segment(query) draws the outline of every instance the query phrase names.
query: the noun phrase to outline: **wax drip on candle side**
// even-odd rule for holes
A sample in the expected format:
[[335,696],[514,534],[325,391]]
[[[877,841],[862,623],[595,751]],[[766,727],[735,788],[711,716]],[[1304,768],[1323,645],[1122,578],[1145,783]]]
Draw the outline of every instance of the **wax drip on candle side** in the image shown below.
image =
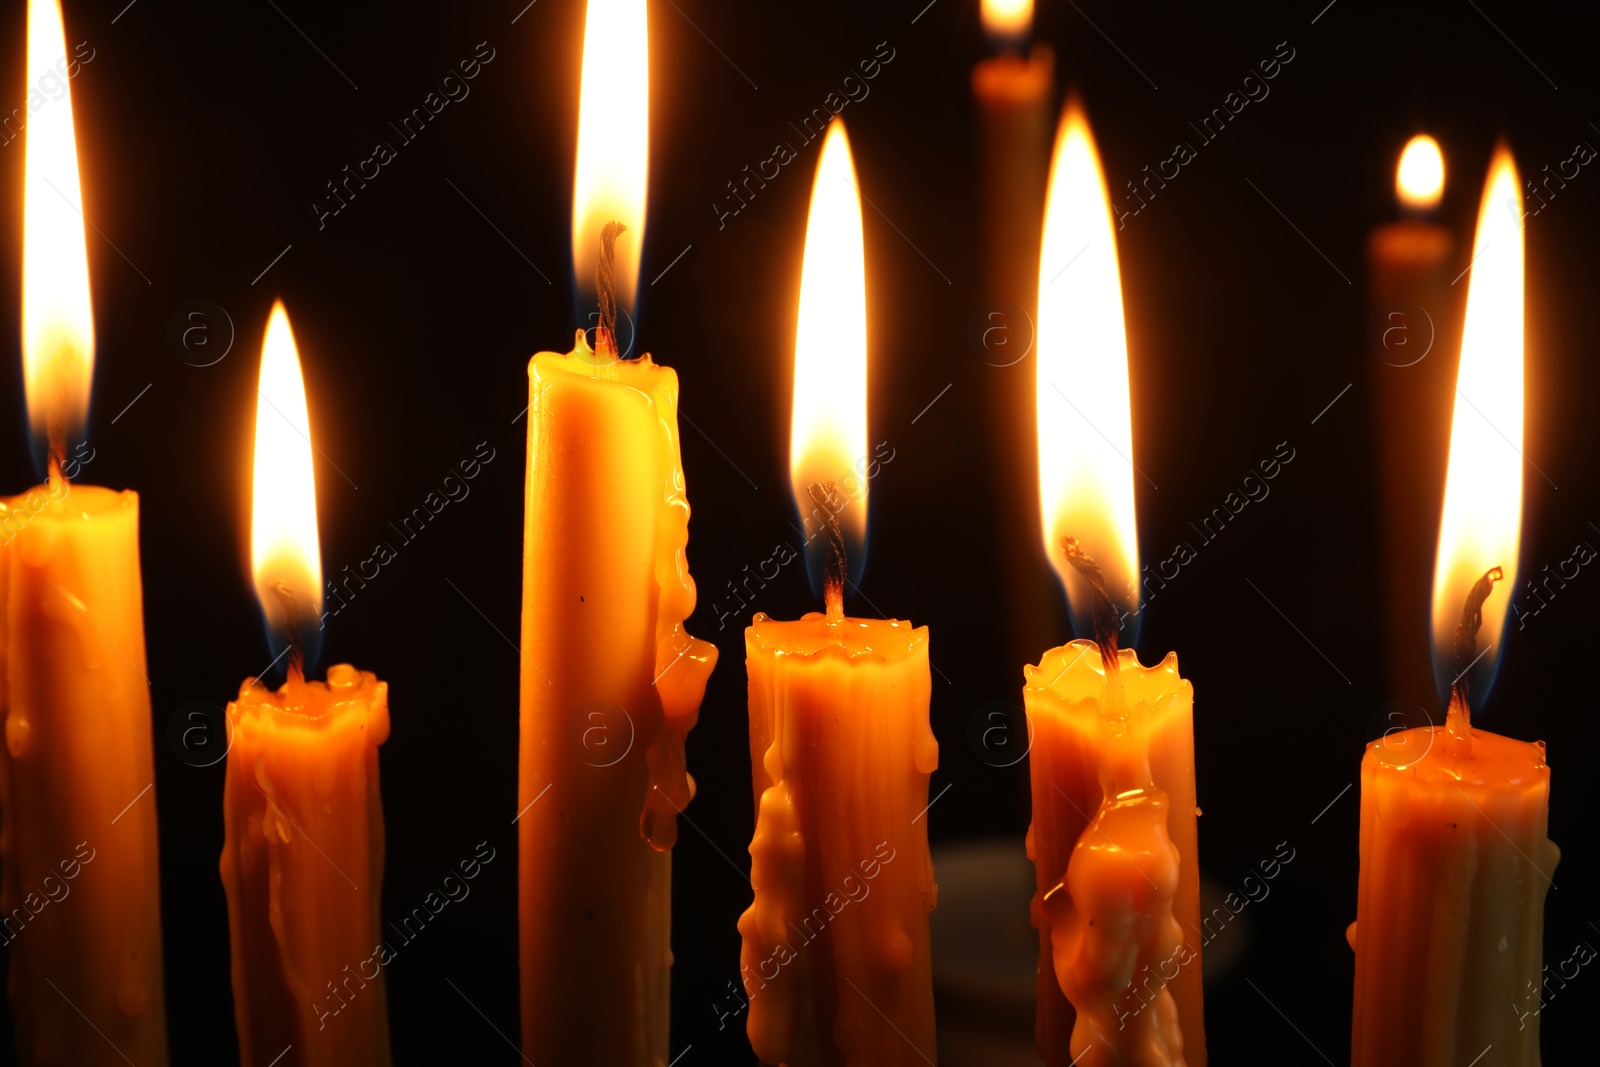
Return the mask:
[[1453,649],[1453,667],[1457,674],[1452,684],[1447,715],[1446,731],[1451,742],[1458,745],[1470,742],[1470,686],[1472,672],[1477,660],[1475,653],[1477,636],[1483,621],[1483,605],[1492,591],[1494,583],[1503,579],[1503,568],[1496,566],[1488,571],[1473,584],[1465,599],[1462,614],[1455,633]]
[[686,766],[686,736],[696,723],[709,676],[719,655],[714,644],[689,634],[683,624],[695,607],[696,587],[689,570],[686,552],[690,506],[687,498],[677,426],[678,382],[671,368],[652,366],[648,354],[628,364],[630,372],[650,375],[662,441],[664,500],[657,517],[656,583],[657,587],[655,688],[661,705],[660,729],[646,745],[645,756],[650,782],[640,820],[640,834],[651,848],[664,852],[675,845],[677,815],[690,803],[696,785]]
[[843,590],[847,574],[847,561],[844,541],[836,510],[830,503],[837,497],[837,484],[831,481],[809,485],[807,491],[813,501],[826,517],[827,549],[824,567],[824,593],[827,621],[836,626],[843,622]]
[[1164,972],[1186,943],[1174,910],[1180,878],[1180,856],[1168,829],[1169,795],[1154,783],[1149,760],[1149,725],[1141,715],[1136,722],[1124,698],[1117,647],[1117,614],[1098,563],[1083,552],[1075,538],[1064,537],[1061,546],[1067,561],[1090,584],[1096,643],[1102,654],[1105,683],[1101,698],[1100,805],[1074,848],[1062,881],[1042,896],[1041,907],[1050,922],[1052,961],[1060,989],[1077,1011],[1071,1042],[1072,1061],[1085,1067],[1184,1067],[1181,1021]]

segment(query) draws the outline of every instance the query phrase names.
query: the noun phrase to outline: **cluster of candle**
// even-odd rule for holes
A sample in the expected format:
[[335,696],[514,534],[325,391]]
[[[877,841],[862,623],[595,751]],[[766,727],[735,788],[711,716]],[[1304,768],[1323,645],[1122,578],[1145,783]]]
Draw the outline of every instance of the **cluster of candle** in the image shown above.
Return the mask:
[[[519,846],[522,1055],[531,1062],[663,1065],[668,1052],[671,854],[678,816],[695,794],[684,751],[717,651],[683,628],[696,599],[685,556],[689,511],[677,429],[679,383],[674,370],[618,350],[618,313],[633,306],[644,228],[648,50],[643,0],[592,0],[588,11],[573,220],[575,266],[602,309],[596,330],[530,361],[523,575]],[[1129,374],[1116,241],[1103,170],[1084,110],[1068,103],[1044,174],[1053,62],[1046,48],[991,62],[976,72],[1004,248],[1035,247],[1037,527],[1082,634],[1023,670],[1031,743],[1039,1050],[1049,1064],[1204,1066],[1204,1062],[1193,691],[1172,654],[1146,668],[1128,646],[1140,603]],[[739,921],[750,1042],[764,1063],[802,1065],[934,1062],[935,1040],[928,917],[938,900],[924,817],[939,748],[929,725],[929,630],[902,621],[845,617],[866,528],[866,486],[842,494],[833,480],[867,454],[867,307],[859,185],[842,121],[834,120],[820,150],[804,246],[794,370],[790,481],[822,580],[824,610],[787,623],[756,614],[745,634],[756,832],[750,846],[754,900]],[[70,484],[64,471],[87,408],[94,342],[70,100],[27,126],[23,334],[29,412],[48,470],[46,485],[0,504],[0,783],[3,922],[25,910],[37,929],[12,948],[10,986],[21,1060],[36,1064],[166,1063],[149,689],[145,678],[136,494]],[[1461,1063],[1485,1042],[1495,1064],[1537,1064],[1537,1027],[1498,1008],[1537,999],[1543,896],[1556,851],[1545,838],[1549,778],[1542,748],[1471,728],[1469,682],[1480,636],[1496,650],[1515,573],[1521,480],[1514,448],[1522,427],[1522,257],[1515,164],[1502,148],[1492,165],[1477,228],[1457,387],[1485,417],[1453,420],[1434,585],[1435,644],[1452,688],[1447,721],[1374,741],[1363,762],[1354,1046],[1361,1065]],[[223,858],[241,1061],[248,1067],[390,1062],[380,911],[384,837],[377,750],[390,731],[386,682],[346,664],[308,681],[322,597],[309,411],[288,313],[277,303],[265,329],[257,400],[251,553],[258,597],[287,679],[279,690],[249,678],[230,707]],[[34,0],[28,20],[29,77],[65,51],[58,3]],[[1374,241],[1378,264],[1441,259],[1449,243],[1420,223]],[[38,895],[92,863],[66,923]],[[999,38],[1026,40],[1027,11],[993,4]],[[1059,396],[1096,421],[1058,414]]]

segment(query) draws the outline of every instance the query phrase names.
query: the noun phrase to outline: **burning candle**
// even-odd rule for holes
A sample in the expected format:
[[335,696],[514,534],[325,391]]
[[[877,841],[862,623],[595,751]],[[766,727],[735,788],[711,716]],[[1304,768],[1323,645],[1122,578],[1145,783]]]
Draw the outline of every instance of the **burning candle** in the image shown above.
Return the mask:
[[686,559],[689,512],[678,439],[678,376],[648,356],[627,360],[616,317],[631,310],[645,213],[647,82],[646,14],[644,0],[592,0],[587,12],[574,207],[574,265],[582,288],[592,275],[602,315],[593,348],[580,330],[571,353],[539,352],[530,363],[522,616],[521,727],[518,813],[522,1054],[534,1063],[596,1063],[658,1067],[668,1061],[671,865],[677,815],[694,794],[683,749],[716,659],[716,648],[683,630],[696,598]]
[[1033,18],[1033,0],[982,0],[982,23],[994,53],[974,66],[971,76],[972,91],[978,114],[981,211],[984,233],[984,280],[991,300],[1031,311],[1035,293],[1032,272],[1040,241],[1038,205],[1043,201],[1050,143],[1050,120],[1054,87],[1054,51],[1044,42],[1035,43],[1024,57]]
[[[995,458],[990,470],[994,491],[995,521],[1008,529],[1028,529],[1037,523],[1032,486],[1036,478],[1035,445],[1030,429],[1033,399],[1028,362],[1035,338],[1034,321],[1041,215],[1049,159],[1054,93],[1054,55],[1048,42],[1028,44],[1033,18],[1033,0],[983,0],[982,25],[993,53],[975,65],[970,75],[978,126],[979,205],[983,255],[981,276],[985,301],[978,336],[982,359],[993,368],[986,376]],[[1036,579],[1042,560],[1033,549],[1008,552],[998,561],[1005,600],[1004,623],[1008,651],[1017,659],[1031,654],[1054,628],[1057,609]]]
[[1063,114],[1050,177],[1039,277],[1039,345],[1036,386],[1039,480],[1044,543],[1068,596],[1075,627],[1096,635],[1046,652],[1038,665],[1024,667],[1024,700],[1030,726],[1033,817],[1026,844],[1038,874],[1031,916],[1040,933],[1036,1040],[1048,1065],[1204,1067],[1197,832],[1191,684],[1179,675],[1175,653],[1147,669],[1131,649],[1140,599],[1126,343],[1114,230],[1102,168],[1084,112],[1072,101]]
[[[138,534],[138,495],[71,483],[94,453],[84,440],[95,344],[70,89],[30,119],[25,131],[22,343],[29,418],[47,480],[22,495],[0,500],[0,699],[5,741],[0,762],[0,935],[11,951],[9,985],[19,1062],[30,1065],[166,1064],[167,1053],[163,987],[157,822]],[[52,0],[32,0],[28,10],[27,67],[33,85],[66,55],[61,10]]]
[[248,678],[226,710],[231,730],[224,791],[225,841],[219,866],[228,901],[234,1001],[242,1067],[387,1067],[390,1055],[384,972],[390,953],[381,924],[381,890],[385,840],[376,749],[389,735],[387,684],[345,663],[329,668],[326,682],[306,680],[304,671],[315,659],[322,593],[310,424],[300,362],[282,301],[272,308],[263,345],[256,406],[251,549],[254,580],[271,642],[285,666],[286,683],[275,692],[260,679]]
[[1452,395],[1453,355],[1458,351],[1459,293],[1450,283],[1455,242],[1451,230],[1436,220],[1445,177],[1443,154],[1434,138],[1418,134],[1407,143],[1396,166],[1395,189],[1404,217],[1374,229],[1368,238],[1371,380],[1376,396],[1380,496],[1383,521],[1382,644],[1388,698],[1415,707],[1432,706],[1435,692],[1428,648],[1427,583],[1439,515],[1439,496],[1416,489],[1443,483]]
[[1433,587],[1433,636],[1437,668],[1450,693],[1445,725],[1419,726],[1372,741],[1362,761],[1359,909],[1349,935],[1356,959],[1352,1061],[1359,1067],[1432,1067],[1473,1062],[1482,1067],[1525,1067],[1539,1064],[1538,1035],[1544,901],[1560,853],[1547,837],[1550,776],[1543,743],[1512,740],[1470,725],[1472,705],[1481,706],[1498,658],[1512,589],[1516,587],[1521,511],[1524,402],[1524,245],[1520,226],[1521,184],[1510,152],[1501,145],[1489,167],[1475,236]]
[[796,1067],[837,1064],[882,1067],[931,1062],[936,1054],[928,918],[937,894],[927,840],[928,781],[939,756],[928,715],[931,691],[927,628],[896,620],[847,618],[842,611],[849,559],[859,564],[866,526],[866,483],[858,465],[866,454],[867,353],[863,236],[857,182],[842,120],[834,119],[825,137],[812,194],[803,260],[795,356],[790,465],[795,502],[806,519],[809,561],[822,563],[826,612],[783,623],[758,612],[746,632],[751,754],[757,821],[751,847],[754,900],[739,921],[742,976],[749,1001],[748,1036],[761,1062]]
[[1437,294],[1455,244],[1450,230],[1433,220],[1443,195],[1445,170],[1441,148],[1433,137],[1421,133],[1406,143],[1396,167],[1395,190],[1404,218],[1374,229],[1368,239],[1369,292],[1376,303],[1404,302],[1417,303]]

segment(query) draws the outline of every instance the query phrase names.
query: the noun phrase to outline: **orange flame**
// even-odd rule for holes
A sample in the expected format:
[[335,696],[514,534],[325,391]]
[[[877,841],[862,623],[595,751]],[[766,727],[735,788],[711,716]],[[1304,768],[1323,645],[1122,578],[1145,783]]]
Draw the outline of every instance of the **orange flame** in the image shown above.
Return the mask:
[[286,311],[281,300],[274,304],[265,333],[259,376],[255,430],[251,538],[252,571],[258,598],[275,643],[289,632],[290,619],[281,593],[286,592],[294,599],[301,621],[319,616],[323,597],[314,472],[308,409],[300,361]]
[[627,227],[616,243],[615,278],[618,307],[630,314],[635,306],[645,224],[649,146],[648,119],[648,32],[645,0],[589,0],[585,24],[572,222],[572,247],[575,278],[582,306],[591,305],[602,228],[613,219]]
[[1032,0],[982,0],[981,8],[983,29],[990,37],[1011,41],[1019,41],[1027,37],[1031,29],[1034,5]]
[[[790,445],[790,477],[794,498],[801,514],[812,514],[814,505],[808,493],[809,485],[850,478],[867,452],[867,362],[864,239],[857,181],[843,120],[832,120],[822,147],[810,203],[804,251],[795,347]],[[844,534],[859,544],[866,530],[866,483],[858,478],[860,489],[837,515]]]
[[1444,162],[1438,142],[1429,135],[1416,135],[1408,142],[1403,150],[1397,167],[1396,178],[1397,195],[1403,206],[1415,210],[1430,210],[1437,206],[1442,196],[1445,174]]
[[[68,86],[61,98],[46,102],[25,127],[22,346],[28,416],[36,437],[48,437],[51,451],[59,457],[69,435],[75,436],[87,419],[95,343],[71,92]],[[27,83],[37,85],[67,55],[61,9],[57,0],[29,0],[27,34]]]
[[1436,664],[1451,667],[1454,634],[1470,587],[1492,567],[1502,567],[1505,575],[1485,604],[1478,645],[1488,648],[1475,669],[1479,678],[1492,677],[1511,594],[1516,588],[1521,517],[1524,416],[1524,257],[1521,185],[1512,153],[1502,144],[1491,162],[1477,224],[1464,325],[1433,590],[1433,644]]
[[1066,587],[1077,632],[1089,634],[1090,589],[1063,557],[1061,539],[1070,535],[1100,564],[1113,598],[1124,610],[1138,610],[1138,555],[1132,461],[1130,388],[1119,269],[1112,215],[1103,170],[1084,111],[1074,100],[1063,112],[1052,163],[1043,230],[1038,305],[1036,407],[1042,533],[1047,554]]

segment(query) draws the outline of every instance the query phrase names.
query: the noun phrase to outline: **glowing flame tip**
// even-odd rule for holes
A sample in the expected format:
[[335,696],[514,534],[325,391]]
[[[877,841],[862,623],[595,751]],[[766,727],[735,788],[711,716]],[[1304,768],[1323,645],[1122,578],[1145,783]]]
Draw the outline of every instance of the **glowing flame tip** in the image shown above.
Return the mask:
[[1403,206],[1415,210],[1431,210],[1438,205],[1442,196],[1445,174],[1443,157],[1438,142],[1431,136],[1420,134],[1413,137],[1404,147],[1396,170],[1396,191]]
[[982,0],[981,9],[982,22],[985,33],[992,38],[1009,43],[1020,42],[1026,39],[1031,31],[1034,5],[1033,0]]

